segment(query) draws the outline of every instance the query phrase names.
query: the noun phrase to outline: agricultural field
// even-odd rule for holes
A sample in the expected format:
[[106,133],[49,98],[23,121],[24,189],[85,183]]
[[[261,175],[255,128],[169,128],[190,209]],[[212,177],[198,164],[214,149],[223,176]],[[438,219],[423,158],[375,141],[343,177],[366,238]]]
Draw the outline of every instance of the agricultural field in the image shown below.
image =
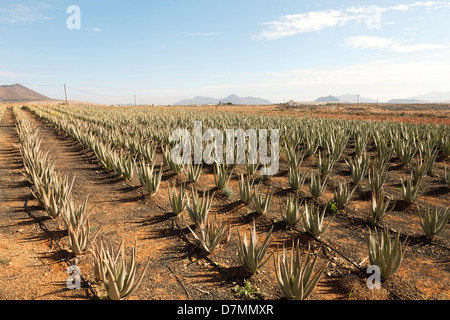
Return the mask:
[[[446,300],[450,298],[449,223],[450,214],[450,129],[448,117],[410,113],[399,118],[393,110],[388,115],[300,110],[271,107],[257,107],[247,110],[237,107],[116,107],[54,104],[50,105],[0,106],[0,299],[79,300],[98,299],[165,300],[274,300],[298,299],[321,300]],[[257,152],[250,135],[243,140],[243,153],[238,153],[239,139],[229,135],[227,129],[255,132],[257,145],[266,144],[266,158]],[[178,157],[174,156],[181,141],[192,147]],[[381,286],[369,289],[372,280],[371,275],[380,275]],[[206,132],[221,134],[223,141],[210,139]],[[185,140],[172,140],[173,132],[179,132]],[[179,162],[182,156],[195,162]],[[223,149],[215,148],[214,141],[219,141]]]

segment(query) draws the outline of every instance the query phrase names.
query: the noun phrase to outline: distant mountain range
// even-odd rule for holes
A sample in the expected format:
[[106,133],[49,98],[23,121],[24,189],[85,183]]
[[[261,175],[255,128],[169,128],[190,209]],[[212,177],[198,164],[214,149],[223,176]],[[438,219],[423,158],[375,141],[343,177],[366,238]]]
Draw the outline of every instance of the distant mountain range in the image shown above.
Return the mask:
[[331,95],[326,97],[321,97],[316,100],[318,102],[338,102],[357,103],[358,101],[361,103],[374,103],[381,102],[379,103],[399,104],[412,103],[410,104],[427,103],[450,103],[450,91],[446,92],[432,92],[414,97],[393,99],[384,102],[377,99],[367,98],[352,94],[347,94],[336,96]]
[[175,103],[172,105],[216,105],[220,103],[226,104],[229,103],[236,105],[269,105],[273,102],[261,98],[251,97],[240,97],[236,95],[232,94],[232,95],[222,99],[215,98],[198,96],[191,99],[182,100]]
[[19,84],[15,84],[13,85],[4,85],[0,86],[0,102],[16,102],[37,101],[46,101],[53,100],[49,98],[30,89]]

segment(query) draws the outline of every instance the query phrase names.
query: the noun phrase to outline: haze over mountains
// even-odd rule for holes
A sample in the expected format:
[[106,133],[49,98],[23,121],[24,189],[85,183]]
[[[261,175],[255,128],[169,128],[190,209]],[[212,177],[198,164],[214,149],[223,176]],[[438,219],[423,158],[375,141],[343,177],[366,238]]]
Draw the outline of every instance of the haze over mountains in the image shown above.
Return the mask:
[[316,100],[318,102],[331,102],[364,103],[395,103],[399,104],[404,103],[450,103],[450,91],[446,92],[432,92],[425,94],[417,96],[406,98],[394,98],[387,101],[382,101],[378,99],[369,98],[363,97],[353,94],[347,94],[336,96],[331,95],[325,97],[321,97]]
[[236,105],[269,105],[273,103],[265,99],[253,97],[240,97],[233,94],[225,98],[220,99],[216,98],[208,97],[197,96],[192,99],[187,99],[176,102],[174,105],[213,105],[221,103],[225,104],[230,103]]
[[[401,104],[408,103],[412,104],[417,103],[450,103],[450,91],[440,92],[435,91],[424,94],[406,98],[396,97],[388,101],[382,101],[378,99],[362,97],[355,94],[331,95],[318,98],[316,102],[355,103],[359,102],[362,103],[392,103]],[[274,102],[261,98],[255,97],[241,97],[234,94],[222,99],[218,98],[198,96],[191,99],[184,99],[173,104],[174,105],[216,105],[220,103],[224,104],[245,105],[270,105]],[[55,100],[48,97],[19,84],[12,85],[0,85],[0,103],[5,102],[18,102],[41,101],[50,101]],[[274,103],[280,103],[278,101]]]

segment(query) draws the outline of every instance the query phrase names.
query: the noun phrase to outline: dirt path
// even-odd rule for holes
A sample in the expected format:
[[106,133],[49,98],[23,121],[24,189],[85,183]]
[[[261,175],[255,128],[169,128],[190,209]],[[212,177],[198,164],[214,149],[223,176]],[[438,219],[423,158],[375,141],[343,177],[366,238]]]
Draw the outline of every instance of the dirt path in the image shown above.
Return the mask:
[[53,299],[71,297],[76,299],[81,293],[67,292],[62,285],[68,276],[65,272],[64,264],[59,261],[46,234],[41,230],[36,222],[28,216],[24,209],[24,203],[31,193],[28,183],[22,173],[23,168],[18,147],[19,143],[15,129],[12,110],[8,109],[0,123],[0,263],[0,299]]

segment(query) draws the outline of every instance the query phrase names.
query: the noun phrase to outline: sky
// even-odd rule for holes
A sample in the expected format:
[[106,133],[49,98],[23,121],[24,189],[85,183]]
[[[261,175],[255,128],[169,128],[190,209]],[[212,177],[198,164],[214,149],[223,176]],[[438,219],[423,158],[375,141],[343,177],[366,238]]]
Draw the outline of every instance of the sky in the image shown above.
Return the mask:
[[138,104],[172,104],[180,100],[201,96],[223,98],[232,94],[264,98],[276,103],[290,101],[310,101],[322,96],[352,94],[383,101],[399,98],[408,98],[434,91],[450,91],[450,1],[369,1],[232,0],[222,1],[200,0],[96,1],[72,0],[0,1],[0,85],[19,83],[54,99],[63,99],[65,83],[69,100],[85,101],[108,104],[133,104],[135,97]]

